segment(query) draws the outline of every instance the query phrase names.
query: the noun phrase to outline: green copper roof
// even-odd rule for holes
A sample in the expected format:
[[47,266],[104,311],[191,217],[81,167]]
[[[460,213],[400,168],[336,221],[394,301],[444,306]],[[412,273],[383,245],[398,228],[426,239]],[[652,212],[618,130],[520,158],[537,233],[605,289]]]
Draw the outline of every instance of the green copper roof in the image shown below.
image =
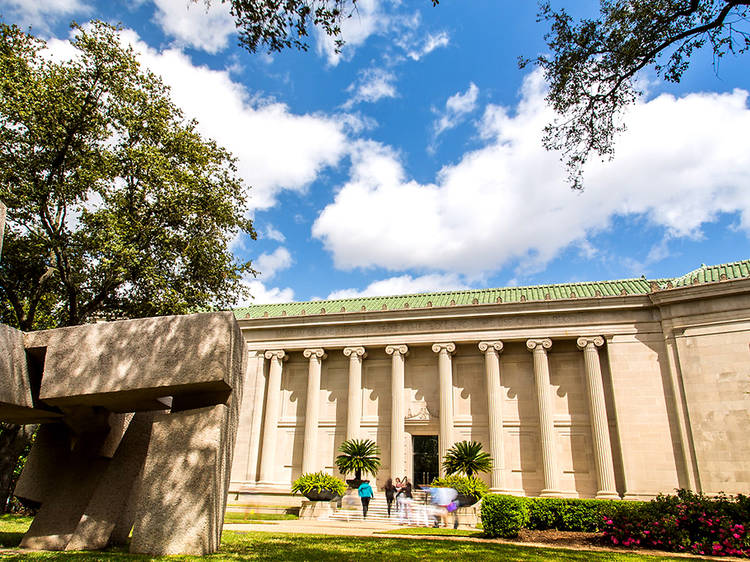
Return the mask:
[[652,291],[697,284],[750,277],[750,259],[736,262],[712,266],[705,265],[680,277],[663,279],[651,279],[641,278],[594,282],[570,283],[489,289],[452,291],[391,296],[343,299],[256,305],[234,309],[235,316],[239,319],[248,318],[312,315],[346,312],[362,312],[416,308],[444,307],[477,304],[509,303],[531,301],[558,300],[577,298],[592,298],[648,294]]

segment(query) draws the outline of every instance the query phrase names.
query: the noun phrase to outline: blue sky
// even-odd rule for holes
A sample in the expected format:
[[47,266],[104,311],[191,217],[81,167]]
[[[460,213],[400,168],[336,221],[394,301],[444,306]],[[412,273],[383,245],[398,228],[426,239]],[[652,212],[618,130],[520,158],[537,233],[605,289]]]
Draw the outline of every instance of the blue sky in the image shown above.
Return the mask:
[[[359,9],[342,25],[347,46],[336,56],[325,37],[313,34],[308,53],[250,54],[238,47],[227,5],[170,0],[101,3],[90,0],[0,0],[4,20],[32,28],[54,50],[66,53],[70,22],[96,18],[123,24],[125,39],[137,47],[142,63],[161,75],[187,116],[198,119],[201,131],[229,149],[239,158],[239,170],[250,190],[248,214],[254,218],[260,240],[235,240],[236,256],[252,260],[263,275],[247,281],[258,303],[441,290],[682,274],[701,265],[750,258],[750,153],[747,133],[750,129],[750,56],[723,59],[717,69],[710,52],[698,53],[681,84],[665,84],[649,73],[641,77],[648,94],[627,114],[628,132],[619,137],[614,162],[592,162],[586,171],[586,191],[570,191],[558,155],[541,149],[540,132],[551,116],[544,103],[544,83],[538,72],[518,69],[517,58],[545,53],[544,24],[536,22],[536,3],[489,0],[445,0],[435,9],[428,0],[359,0]],[[599,2],[552,2],[579,15],[594,15]]]

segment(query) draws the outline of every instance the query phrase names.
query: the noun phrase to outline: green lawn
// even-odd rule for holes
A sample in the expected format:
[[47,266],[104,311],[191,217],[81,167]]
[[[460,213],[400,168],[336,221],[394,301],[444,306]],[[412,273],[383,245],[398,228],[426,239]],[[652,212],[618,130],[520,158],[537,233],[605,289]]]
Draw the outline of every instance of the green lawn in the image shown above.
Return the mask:
[[245,513],[235,512],[228,512],[225,516],[225,522],[230,523],[256,522],[261,521],[292,520],[296,520],[300,518],[297,515],[285,513],[255,513],[249,512]]
[[405,528],[399,528],[378,532],[378,534],[389,535],[394,535],[447,536],[459,536],[480,538],[484,535],[482,531],[463,529],[420,527],[416,528],[412,527],[407,527]]
[[[207,557],[218,560],[252,560],[325,561],[438,560],[454,559],[469,560],[536,561],[556,560],[569,561],[600,561],[673,560],[677,562],[686,562],[686,558],[648,557],[632,554],[608,553],[527,547],[506,544],[448,541],[444,540],[387,538],[383,537],[359,538],[319,535],[310,535],[256,532],[244,533],[224,532],[221,552]],[[121,549],[102,552],[21,552],[6,548],[0,552],[0,558],[11,560],[39,559],[46,560],[198,560],[198,557],[154,557],[131,555]],[[6,541],[12,536],[13,541],[5,542],[6,546],[17,545],[30,521],[27,517],[22,519],[5,516],[0,519],[0,532]]]

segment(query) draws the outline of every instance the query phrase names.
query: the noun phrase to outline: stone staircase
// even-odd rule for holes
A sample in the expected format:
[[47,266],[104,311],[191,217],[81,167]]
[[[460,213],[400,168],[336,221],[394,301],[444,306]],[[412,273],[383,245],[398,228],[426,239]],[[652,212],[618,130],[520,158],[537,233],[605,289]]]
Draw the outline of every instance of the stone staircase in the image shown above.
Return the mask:
[[391,516],[389,517],[387,511],[387,503],[382,493],[370,501],[367,518],[363,518],[361,502],[357,496],[356,501],[342,502],[342,507],[337,509],[329,516],[329,520],[342,521],[362,521],[393,524],[395,526],[402,524],[419,525],[432,525],[432,520],[429,516],[429,500],[426,493],[420,490],[413,493],[412,512],[412,517],[410,521],[402,520],[395,501],[392,505]]

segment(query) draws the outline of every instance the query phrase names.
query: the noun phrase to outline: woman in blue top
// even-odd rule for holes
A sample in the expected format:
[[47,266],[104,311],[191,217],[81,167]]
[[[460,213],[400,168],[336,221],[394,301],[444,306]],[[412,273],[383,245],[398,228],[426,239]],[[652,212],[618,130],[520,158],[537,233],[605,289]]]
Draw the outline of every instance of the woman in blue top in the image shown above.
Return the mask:
[[362,504],[363,512],[363,518],[367,519],[366,518],[370,500],[373,496],[373,491],[369,481],[365,480],[360,485],[358,489],[359,496],[361,500]]

